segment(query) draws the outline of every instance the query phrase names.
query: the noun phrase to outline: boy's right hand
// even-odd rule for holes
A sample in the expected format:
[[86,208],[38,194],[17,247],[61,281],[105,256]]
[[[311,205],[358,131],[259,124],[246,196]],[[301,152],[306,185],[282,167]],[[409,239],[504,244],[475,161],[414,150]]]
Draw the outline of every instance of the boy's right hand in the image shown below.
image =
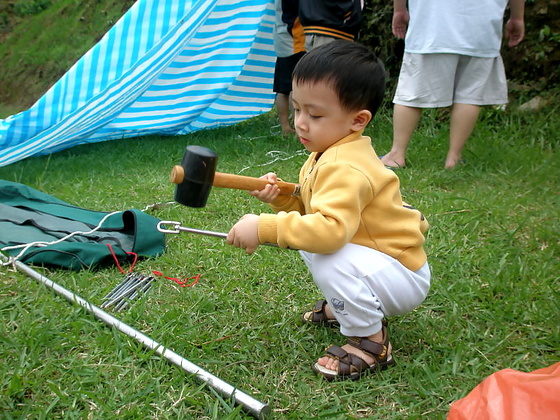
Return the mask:
[[259,178],[264,179],[269,183],[263,188],[264,189],[251,191],[248,193],[255,197],[261,201],[266,203],[270,203],[274,201],[278,196],[280,194],[280,190],[277,184],[277,175],[271,172],[264,175]]

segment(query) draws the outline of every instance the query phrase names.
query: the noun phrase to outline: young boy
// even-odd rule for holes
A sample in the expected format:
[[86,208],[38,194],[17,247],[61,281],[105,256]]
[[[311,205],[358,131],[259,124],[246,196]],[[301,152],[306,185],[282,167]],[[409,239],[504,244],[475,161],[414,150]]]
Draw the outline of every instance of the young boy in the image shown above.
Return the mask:
[[227,242],[252,254],[261,243],[277,243],[280,247],[298,249],[312,276],[326,300],[317,302],[314,310],[303,314],[303,320],[311,324],[326,325],[339,324],[341,333],[349,339],[343,347],[331,346],[312,368],[327,379],[356,379],[365,373],[385,368],[394,363],[385,317],[409,312],[424,301],[430,285],[430,272],[423,246],[427,223],[420,212],[402,201],[398,177],[383,165],[373,149],[370,138],[363,136],[363,131],[376,113],[382,101],[385,87],[385,71],[382,64],[367,48],[356,42],[337,40],[308,52],[300,61],[294,70],[292,95],[295,128],[300,141],[311,154],[299,173],[301,197],[279,195],[276,175],[272,173],[262,176],[270,183],[260,191],[251,191],[252,195],[269,204],[276,214],[245,215],[230,229]]

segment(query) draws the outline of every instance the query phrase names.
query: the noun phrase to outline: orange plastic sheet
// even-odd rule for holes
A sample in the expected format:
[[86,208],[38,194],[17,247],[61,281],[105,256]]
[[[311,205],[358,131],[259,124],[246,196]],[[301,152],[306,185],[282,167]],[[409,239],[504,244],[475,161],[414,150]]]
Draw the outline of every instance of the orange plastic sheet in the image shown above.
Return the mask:
[[465,397],[452,403],[447,420],[560,420],[560,362],[551,366],[528,373],[524,373],[511,369],[504,369],[489,376],[478,385]]

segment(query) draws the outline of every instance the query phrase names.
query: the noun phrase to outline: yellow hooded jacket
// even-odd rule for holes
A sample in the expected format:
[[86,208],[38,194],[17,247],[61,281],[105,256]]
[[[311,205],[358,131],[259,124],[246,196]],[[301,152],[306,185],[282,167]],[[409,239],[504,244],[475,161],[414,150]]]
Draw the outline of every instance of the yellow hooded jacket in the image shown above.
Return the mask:
[[370,138],[356,132],[340,140],[321,154],[312,152],[300,171],[301,197],[280,195],[270,206],[277,214],[263,214],[259,215],[258,234],[260,243],[277,243],[280,247],[304,250],[312,253],[327,254],[334,253],[348,243],[352,243],[372,248],[391,256],[413,271],[419,269],[428,260],[423,248],[424,234],[428,228],[428,223],[420,212],[403,202],[400,191],[400,183],[396,174],[385,167],[374,151]]

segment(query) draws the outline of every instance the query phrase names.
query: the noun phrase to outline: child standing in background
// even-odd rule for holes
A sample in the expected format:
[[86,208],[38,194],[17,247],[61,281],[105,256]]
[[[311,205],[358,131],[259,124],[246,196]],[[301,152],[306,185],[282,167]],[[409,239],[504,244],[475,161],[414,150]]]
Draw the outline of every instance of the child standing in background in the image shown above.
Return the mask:
[[302,27],[299,21],[298,14],[299,0],[275,0],[275,4],[276,10],[273,37],[275,52],[277,56],[273,82],[273,90],[276,94],[275,102],[282,133],[285,135],[291,134],[295,132],[290,123],[290,94],[292,89],[291,76],[296,64],[305,52],[304,45],[305,40]]

